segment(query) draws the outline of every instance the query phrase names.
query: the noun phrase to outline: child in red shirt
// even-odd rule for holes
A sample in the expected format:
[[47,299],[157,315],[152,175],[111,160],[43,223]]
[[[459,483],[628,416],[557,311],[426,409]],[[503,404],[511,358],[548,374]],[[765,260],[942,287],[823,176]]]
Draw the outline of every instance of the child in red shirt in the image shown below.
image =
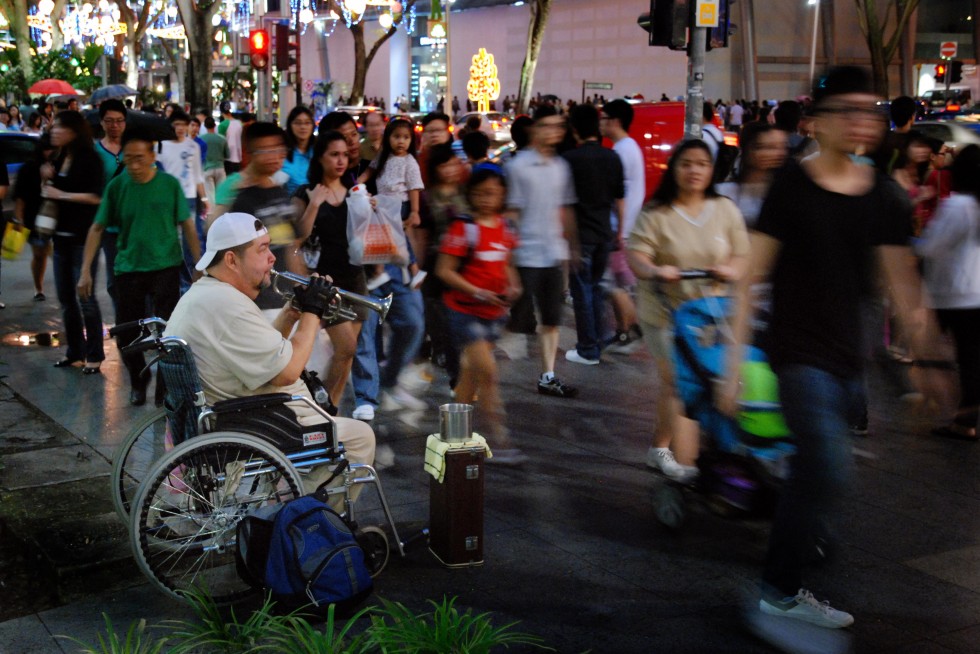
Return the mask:
[[517,245],[516,236],[503,217],[505,190],[504,178],[496,170],[482,169],[471,175],[466,187],[466,197],[473,211],[472,219],[455,220],[449,227],[441,243],[435,274],[449,287],[442,296],[447,308],[447,322],[454,345],[461,353],[459,380],[455,388],[456,402],[475,403],[488,427],[487,437],[494,449],[492,462],[514,465],[523,463],[528,458],[513,445],[505,426],[505,417],[497,383],[498,378],[492,343],[499,338],[508,307],[521,293],[519,278],[511,262],[511,252]]

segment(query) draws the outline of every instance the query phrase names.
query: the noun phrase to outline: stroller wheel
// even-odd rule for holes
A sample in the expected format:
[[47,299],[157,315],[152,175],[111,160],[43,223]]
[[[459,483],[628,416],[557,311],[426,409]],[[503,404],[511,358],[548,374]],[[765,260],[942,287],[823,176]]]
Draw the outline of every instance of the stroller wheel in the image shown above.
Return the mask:
[[678,529],[683,522],[686,514],[683,495],[680,489],[666,483],[655,490],[653,496],[655,514],[659,522],[670,529]]

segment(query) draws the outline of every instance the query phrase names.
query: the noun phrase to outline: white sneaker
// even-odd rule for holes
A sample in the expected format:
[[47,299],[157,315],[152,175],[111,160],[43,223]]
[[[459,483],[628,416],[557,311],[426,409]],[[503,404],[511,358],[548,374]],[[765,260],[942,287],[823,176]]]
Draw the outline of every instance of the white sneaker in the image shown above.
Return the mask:
[[390,467],[395,464],[395,454],[390,445],[385,444],[381,444],[376,446],[374,462],[374,467],[377,469],[382,469]]
[[385,411],[391,411],[406,410],[421,411],[428,408],[428,404],[399,386],[395,386],[389,391],[381,391],[381,409]]
[[356,407],[350,416],[354,419],[367,422],[372,421],[375,417],[375,411],[373,405],[369,404],[365,404]]
[[797,619],[827,628],[844,628],[854,624],[854,619],[851,614],[832,608],[827,601],[819,602],[810,591],[801,588],[796,596],[787,602],[771,602],[764,599],[760,600],[759,607],[762,612],[768,615]]
[[689,466],[678,463],[673,454],[669,448],[660,448],[650,447],[647,454],[646,465],[650,468],[660,471],[669,478],[678,481],[687,483],[696,478],[698,474],[698,469],[694,466]]
[[573,349],[566,351],[565,357],[567,361],[592,366],[597,365],[600,363],[599,359],[591,359],[581,356],[577,351],[577,349]]

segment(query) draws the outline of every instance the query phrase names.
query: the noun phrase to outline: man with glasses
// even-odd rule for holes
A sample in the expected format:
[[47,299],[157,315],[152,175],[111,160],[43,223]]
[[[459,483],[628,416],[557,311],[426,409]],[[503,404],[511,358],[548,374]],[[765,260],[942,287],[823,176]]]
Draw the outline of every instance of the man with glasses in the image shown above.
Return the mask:
[[[814,128],[821,151],[798,164],[791,161],[773,183],[751,238],[750,272],[737,285],[737,310],[734,328],[739,345],[750,340],[751,284],[769,279],[772,283],[771,319],[766,341],[768,358],[778,378],[782,411],[799,449],[790,460],[790,475],[782,490],[770,537],[758,610],[767,616],[805,621],[826,628],[844,628],[853,623],[853,616],[816,600],[803,584],[803,568],[816,558],[819,543],[827,538],[830,520],[839,517],[855,469],[849,428],[861,391],[863,355],[860,306],[867,289],[875,287],[874,264],[879,264],[882,286],[889,289],[903,325],[908,325],[918,301],[919,281],[910,263],[911,207],[895,182],[872,166],[862,165],[860,157],[876,147],[884,133],[887,118],[878,108],[867,73],[858,67],[833,68],[814,88]],[[727,375],[714,394],[721,410],[735,414],[741,347],[731,347],[727,364]],[[938,360],[933,317],[926,314],[918,317],[918,329],[906,331],[915,339],[913,350],[919,359]],[[757,625],[768,625],[771,618],[758,617]]]
[[[118,297],[117,324],[138,320],[150,314],[168,319],[179,298],[179,273],[183,259],[177,227],[181,228],[185,241],[196,260],[200,258],[201,249],[192,215],[180,184],[176,178],[158,169],[155,164],[155,141],[152,135],[136,127],[125,130],[121,140],[125,173],[118,175],[107,185],[97,214],[86,238],[82,270],[78,285],[79,297],[88,298],[93,292],[90,270],[107,228],[117,228],[119,248],[114,264]],[[143,376],[145,361],[142,353],[122,356],[130,376],[131,386],[130,403],[137,406],[145,404],[149,375]],[[139,329],[118,334],[117,342],[120,347],[130,344],[138,335]],[[164,389],[159,377],[155,391],[157,406],[162,403]]]
[[424,184],[428,187],[430,183],[428,176],[428,158],[433,147],[452,142],[453,138],[450,129],[450,117],[442,112],[431,112],[423,117],[421,122],[422,128],[421,146],[417,156]]
[[[99,106],[100,122],[105,136],[96,142],[95,149],[103,164],[107,184],[123,171],[122,136],[126,128],[127,111],[123,102],[117,99],[103,101]],[[118,304],[115,283],[114,264],[117,251],[118,227],[107,227],[103,236],[101,245],[106,263],[106,289],[114,306],[114,315],[118,316]]]
[[508,329],[519,335],[534,334],[537,323],[534,313],[535,304],[540,315],[541,326],[538,330],[542,370],[537,386],[539,393],[559,397],[575,397],[577,390],[561,382],[554,374],[558,346],[565,281],[564,263],[570,259],[577,265],[578,247],[572,208],[576,202],[571,170],[567,162],[555,153],[565,134],[565,122],[554,106],[542,105],[535,110],[532,131],[532,147],[520,152],[506,166],[508,185],[507,216],[515,222],[519,231],[519,245],[513,254],[524,291],[512,308]]
[[[261,220],[269,232],[272,252],[276,258],[276,269],[307,275],[306,265],[296,252],[295,212],[288,193],[273,177],[282,167],[286,154],[285,136],[281,128],[271,122],[255,122],[246,129],[244,146],[249,155],[247,164],[241,172],[232,174],[216,189],[216,201],[218,205],[212,214],[215,218],[229,212],[248,213]],[[264,288],[256,300],[262,310],[279,310],[282,306],[282,298],[269,288]]]

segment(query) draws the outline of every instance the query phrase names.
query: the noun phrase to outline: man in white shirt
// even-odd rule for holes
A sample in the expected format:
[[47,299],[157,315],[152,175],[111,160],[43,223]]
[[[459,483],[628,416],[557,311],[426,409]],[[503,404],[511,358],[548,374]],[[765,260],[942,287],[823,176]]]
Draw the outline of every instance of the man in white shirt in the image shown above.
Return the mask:
[[743,123],[744,109],[739,101],[734,101],[729,109],[729,122],[728,122],[730,130],[737,133],[739,132]]
[[[299,311],[288,303],[270,324],[254,301],[261,289],[268,287],[275,258],[271,252],[268,230],[254,216],[243,213],[228,213],[218,218],[209,228],[206,252],[195,267],[206,273],[179,301],[168,322],[166,335],[180,337],[190,344],[201,379],[203,391],[209,404],[226,399],[280,392],[313,398],[300,376],[312,352],[324,307],[316,298],[298,291]],[[374,461],[375,443],[374,433],[365,422],[335,417],[338,439],[344,444],[348,459],[353,463],[370,463]],[[317,424],[323,420],[321,415],[304,403],[290,405],[302,425]],[[306,480],[306,492],[312,492],[318,482],[331,471],[325,465]]]
[[[629,354],[637,350],[642,344],[635,306],[630,292],[637,282],[627,263],[624,242],[631,232],[644,202],[646,193],[644,160],[640,146],[628,134],[634,115],[632,106],[624,100],[617,99],[603,105],[600,120],[602,136],[612,141],[614,150],[621,160],[623,168],[625,191],[622,229],[617,230],[621,237],[615,250],[611,253],[605,279],[616,322],[616,334],[605,351],[617,354]],[[613,220],[618,222],[619,218],[613,211]]]
[[[232,114],[230,104],[226,101],[221,104],[220,109],[223,119],[223,123],[227,120],[227,127],[222,135],[226,138],[229,150],[229,156],[225,163],[226,174],[231,174],[239,171],[241,167],[242,157],[242,141],[243,123]],[[219,126],[219,134],[221,130]]]
[[[204,225],[201,215],[207,212],[201,153],[200,147],[189,135],[190,116],[176,108],[169,119],[176,135],[176,140],[161,141],[157,160],[166,172],[178,179],[187,201],[190,212],[194,217],[199,242],[204,243]],[[195,262],[190,250],[185,243],[184,250],[185,265],[181,271],[181,293],[186,292],[191,283],[191,270]]]

